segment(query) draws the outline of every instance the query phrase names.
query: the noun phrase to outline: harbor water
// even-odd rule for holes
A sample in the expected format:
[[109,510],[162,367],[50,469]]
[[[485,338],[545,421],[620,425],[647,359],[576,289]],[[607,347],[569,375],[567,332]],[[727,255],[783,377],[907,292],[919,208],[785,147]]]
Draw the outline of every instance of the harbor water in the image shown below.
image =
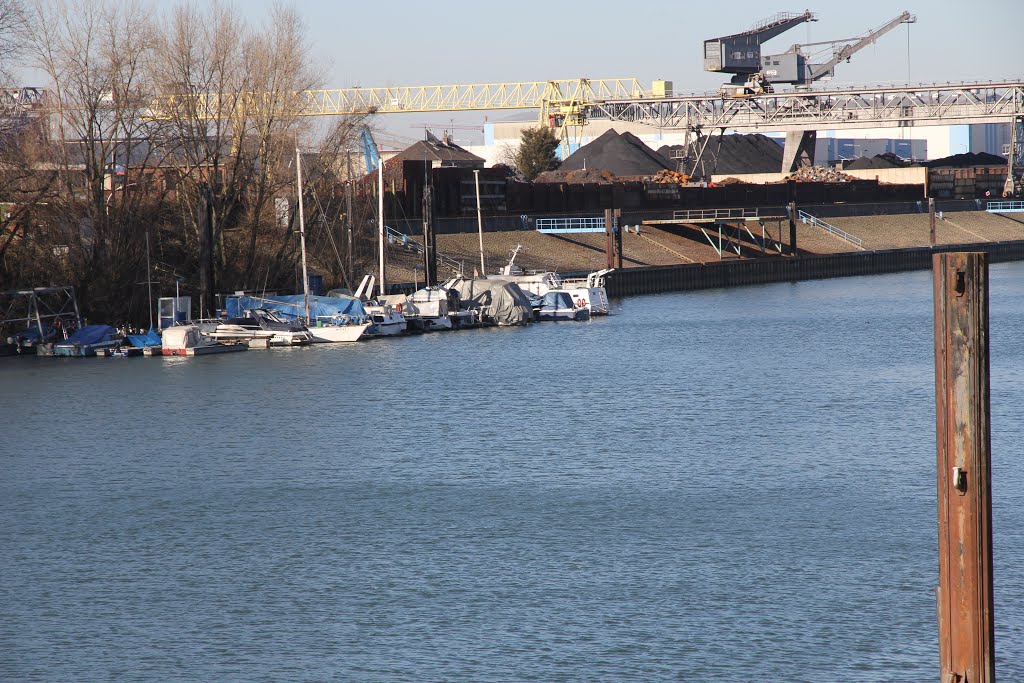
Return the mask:
[[[609,318],[186,359],[0,359],[4,403],[0,452],[0,681],[929,681],[938,679],[936,474],[931,273],[919,272],[630,298],[618,302]],[[992,434],[997,675],[1004,681],[1024,680],[1024,265],[991,267]]]

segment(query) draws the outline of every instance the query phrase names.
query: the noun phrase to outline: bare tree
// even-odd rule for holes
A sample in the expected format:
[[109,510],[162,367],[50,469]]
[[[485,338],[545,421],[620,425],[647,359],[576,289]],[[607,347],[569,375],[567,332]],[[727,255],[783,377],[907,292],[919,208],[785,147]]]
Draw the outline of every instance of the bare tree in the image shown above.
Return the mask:
[[297,143],[307,131],[309,123],[298,115],[301,102],[295,92],[318,87],[321,76],[312,68],[302,23],[295,10],[277,5],[271,13],[266,28],[250,29],[234,9],[215,3],[203,11],[193,4],[175,8],[166,22],[170,29],[156,41],[155,82],[164,95],[157,99],[157,110],[178,147],[183,175],[178,194],[183,214],[191,217],[190,226],[200,253],[200,286],[206,310],[212,310],[213,296],[219,277],[232,289],[259,287],[291,271],[295,248],[290,231],[279,228],[272,201],[294,183],[294,169],[288,171]]
[[54,256],[71,261],[83,305],[124,316],[128,311],[145,252],[138,224],[143,218],[143,207],[152,199],[149,170],[153,164],[153,150],[147,141],[152,130],[144,115],[153,95],[147,78],[151,28],[144,6],[137,0],[76,0],[73,6],[64,0],[35,0],[29,11],[26,51],[35,64],[51,78],[50,105],[53,111],[49,134],[51,139],[44,162],[57,173],[57,184],[47,218],[50,238],[67,249],[54,251]]
[[360,133],[364,127],[369,128],[369,115],[342,116],[334,121],[319,143],[312,162],[305,166],[304,181],[307,223],[306,228],[311,265],[335,283],[343,283],[350,289],[354,287],[357,274],[371,269],[376,260],[376,230],[370,234],[365,228],[368,218],[375,216],[376,204],[355,193],[355,181],[363,176],[360,148]]
[[[152,236],[154,260],[161,270],[199,284],[200,312],[212,312],[219,289],[278,288],[294,281],[298,251],[294,212],[277,210],[295,206],[295,149],[315,147],[313,119],[303,116],[303,91],[319,88],[323,75],[314,65],[302,20],[292,7],[275,5],[264,26],[250,27],[231,5],[193,2],[173,7],[165,17],[150,18],[139,0],[0,0],[0,8],[27,1],[25,56],[49,75],[48,123],[34,144],[16,152],[20,186],[46,198],[33,214],[7,219],[16,229],[0,233],[0,258],[18,258],[25,277],[62,272],[72,275],[85,305],[119,317],[143,310],[137,298],[144,272],[146,239]],[[326,198],[335,192],[339,176],[321,172],[313,186]],[[330,137],[354,148],[355,118],[342,136]],[[341,214],[332,204],[320,216],[329,216],[333,230]]]
[[7,87],[15,83],[14,75],[9,71],[11,66],[20,55],[22,44],[22,34],[26,28],[25,13],[22,0],[0,0],[0,85]]

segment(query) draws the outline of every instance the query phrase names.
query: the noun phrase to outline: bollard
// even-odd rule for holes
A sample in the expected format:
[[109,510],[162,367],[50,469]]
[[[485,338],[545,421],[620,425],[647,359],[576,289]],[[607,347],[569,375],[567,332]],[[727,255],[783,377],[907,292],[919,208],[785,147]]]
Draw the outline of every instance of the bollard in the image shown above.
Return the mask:
[[933,256],[935,331],[939,569],[937,603],[942,683],[995,683],[991,507],[988,272],[987,253],[946,253]]

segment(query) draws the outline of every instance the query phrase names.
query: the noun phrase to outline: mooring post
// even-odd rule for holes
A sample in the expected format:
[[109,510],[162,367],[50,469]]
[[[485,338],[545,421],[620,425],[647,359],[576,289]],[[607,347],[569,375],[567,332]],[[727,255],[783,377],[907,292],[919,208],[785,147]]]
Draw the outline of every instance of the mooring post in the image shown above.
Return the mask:
[[987,253],[948,253],[933,255],[935,326],[939,572],[937,603],[942,683],[995,683],[991,507],[988,272]]
[[790,252],[791,256],[798,256],[797,243],[796,220],[796,207],[795,202],[791,201],[788,206],[789,222],[789,234]]
[[929,198],[928,201],[929,221],[930,229],[930,245],[936,245],[936,233],[935,210],[934,198]]
[[606,233],[606,268],[611,269],[615,268],[614,261],[614,239],[613,230],[612,209],[604,209],[604,221]]

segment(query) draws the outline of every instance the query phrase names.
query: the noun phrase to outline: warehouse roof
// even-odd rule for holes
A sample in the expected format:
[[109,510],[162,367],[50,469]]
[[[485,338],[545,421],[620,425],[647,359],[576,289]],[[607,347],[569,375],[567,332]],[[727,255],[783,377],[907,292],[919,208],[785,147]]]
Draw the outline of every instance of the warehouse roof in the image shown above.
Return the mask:
[[468,151],[452,142],[446,133],[440,140],[427,130],[425,140],[419,141],[388,160],[389,162],[398,160],[431,161],[438,165],[476,165],[483,167],[484,159]]

